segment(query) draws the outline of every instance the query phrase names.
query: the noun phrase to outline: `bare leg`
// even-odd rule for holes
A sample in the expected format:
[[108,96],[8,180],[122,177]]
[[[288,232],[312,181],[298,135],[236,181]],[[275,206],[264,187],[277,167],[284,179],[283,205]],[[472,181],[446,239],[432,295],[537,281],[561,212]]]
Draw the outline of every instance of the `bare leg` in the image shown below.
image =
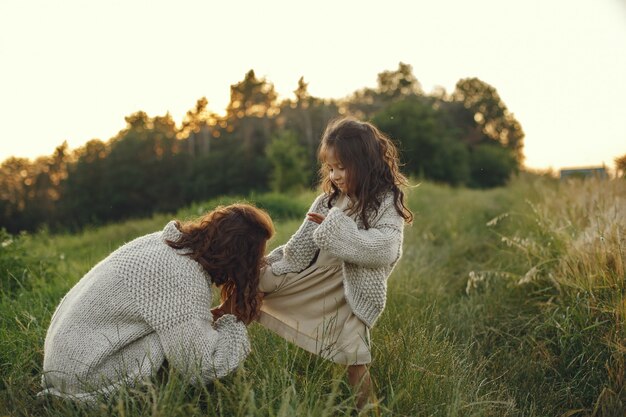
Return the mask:
[[348,365],[348,380],[351,387],[356,393],[356,405],[359,410],[363,408],[367,403],[371,393],[371,380],[367,365]]

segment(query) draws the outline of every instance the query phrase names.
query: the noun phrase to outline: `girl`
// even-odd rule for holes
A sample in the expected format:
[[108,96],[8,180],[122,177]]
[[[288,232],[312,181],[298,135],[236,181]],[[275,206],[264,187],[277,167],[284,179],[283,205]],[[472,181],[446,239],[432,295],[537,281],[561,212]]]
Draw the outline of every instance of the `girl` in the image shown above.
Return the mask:
[[384,310],[386,299],[386,281],[401,255],[404,223],[412,222],[412,214],[405,204],[405,197],[399,186],[407,185],[407,179],[399,172],[397,151],[393,143],[373,125],[348,118],[331,121],[323,135],[318,156],[321,163],[320,180],[323,191],[314,201],[302,225],[286,244],[272,251],[267,258],[269,266],[262,271],[260,290],[266,293],[261,310],[260,323],[290,341],[305,349],[348,367],[348,381],[357,391],[357,407],[361,408],[366,403],[371,390],[371,383],[367,366],[371,361],[369,331]]
[[[120,247],[89,271],[65,296],[55,311],[45,340],[43,371],[43,392],[67,398],[90,401],[100,394],[111,394],[123,384],[132,385],[141,379],[154,376],[165,363],[188,375],[192,382],[204,382],[227,375],[244,360],[250,349],[245,325],[258,315],[260,304],[258,293],[259,275],[267,240],[274,234],[273,224],[267,213],[249,205],[236,204],[225,207],[219,207],[195,221],[186,223],[171,220],[162,231],[138,238]],[[223,316],[214,322],[211,312],[211,283],[221,288],[223,298],[229,300],[223,307]]]

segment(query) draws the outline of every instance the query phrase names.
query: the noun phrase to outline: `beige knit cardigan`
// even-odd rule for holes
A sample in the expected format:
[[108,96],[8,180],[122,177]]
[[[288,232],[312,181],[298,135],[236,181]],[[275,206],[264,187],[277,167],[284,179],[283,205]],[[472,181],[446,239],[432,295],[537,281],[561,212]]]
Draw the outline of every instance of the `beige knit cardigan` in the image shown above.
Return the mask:
[[354,220],[342,210],[336,207],[328,208],[328,196],[324,194],[318,196],[308,211],[326,215],[321,225],[306,219],[288,242],[272,251],[267,258],[274,274],[281,275],[290,272],[300,272],[309,266],[320,248],[325,250],[334,256],[343,260],[342,266],[344,290],[346,299],[355,314],[369,327],[373,326],[385,307],[386,299],[387,280],[402,253],[404,220],[398,213],[394,204],[393,193],[389,192],[383,195],[380,207],[376,212],[370,212],[368,218],[370,227],[366,230],[361,219]]
[[134,385],[141,379],[154,375],[165,361],[172,367],[189,376],[192,382],[204,382],[221,377],[232,371],[244,360],[250,349],[246,327],[232,315],[225,315],[214,323],[210,309],[212,300],[210,277],[198,263],[167,245],[165,240],[175,240],[181,235],[174,222],[169,222],[163,230],[136,239],[120,247],[89,271],[63,298],[52,317],[45,341],[42,383],[45,393],[86,401],[93,400],[97,395],[114,393],[122,384]]

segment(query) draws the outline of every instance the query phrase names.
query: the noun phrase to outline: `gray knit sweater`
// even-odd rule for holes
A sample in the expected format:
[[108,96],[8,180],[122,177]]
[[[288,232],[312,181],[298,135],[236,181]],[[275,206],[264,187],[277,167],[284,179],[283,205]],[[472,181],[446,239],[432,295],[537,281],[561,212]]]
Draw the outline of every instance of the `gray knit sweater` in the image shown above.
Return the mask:
[[326,215],[321,225],[306,219],[288,242],[272,251],[267,258],[275,275],[281,275],[288,272],[299,272],[308,267],[319,249],[324,249],[334,256],[343,260],[342,270],[345,296],[354,313],[369,327],[373,325],[385,308],[387,280],[402,253],[404,220],[398,213],[393,202],[393,193],[389,192],[383,196],[381,205],[376,213],[370,212],[368,217],[370,228],[366,230],[361,219],[354,220],[337,207],[327,208],[328,195],[323,194],[318,196],[308,211]]
[[46,393],[82,400],[93,400],[96,394],[111,394],[122,384],[134,384],[140,379],[154,375],[164,362],[188,376],[192,382],[206,381],[224,376],[238,366],[251,350],[245,326],[232,315],[225,315],[214,323],[210,309],[212,303],[210,277],[198,263],[167,245],[165,239],[174,240],[181,235],[173,221],[165,226],[164,230],[138,238],[117,249],[87,273],[64,297],[54,313],[45,341],[42,383]]

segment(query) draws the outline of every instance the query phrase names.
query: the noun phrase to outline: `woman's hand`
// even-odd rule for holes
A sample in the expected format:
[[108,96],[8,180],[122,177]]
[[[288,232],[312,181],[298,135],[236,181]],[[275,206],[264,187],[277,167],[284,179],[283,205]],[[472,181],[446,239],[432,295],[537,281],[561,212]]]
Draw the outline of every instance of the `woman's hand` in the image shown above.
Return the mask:
[[214,307],[216,308],[211,309],[212,317],[213,315],[213,320],[216,321],[220,318],[225,314],[223,310],[219,307]]
[[235,314],[235,297],[230,296],[219,306],[215,308],[211,309],[214,321],[226,314]]
[[312,212],[308,212],[307,215],[308,220],[315,222],[313,223],[321,224],[325,218],[325,216],[319,213]]
[[[236,309],[235,296],[231,295],[219,306],[211,309],[214,321],[216,321],[224,315],[226,314],[230,314],[234,315],[247,326],[253,321],[258,321],[260,314],[260,309],[252,318],[248,319],[241,317],[238,313]],[[257,300],[259,304],[261,304],[265,295],[262,291],[257,294]]]

